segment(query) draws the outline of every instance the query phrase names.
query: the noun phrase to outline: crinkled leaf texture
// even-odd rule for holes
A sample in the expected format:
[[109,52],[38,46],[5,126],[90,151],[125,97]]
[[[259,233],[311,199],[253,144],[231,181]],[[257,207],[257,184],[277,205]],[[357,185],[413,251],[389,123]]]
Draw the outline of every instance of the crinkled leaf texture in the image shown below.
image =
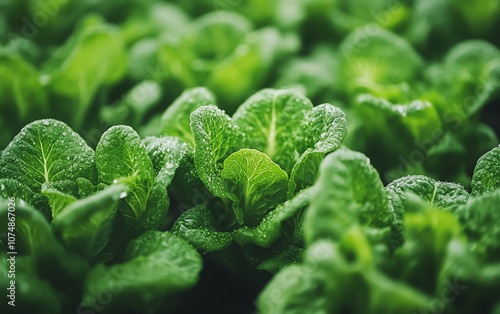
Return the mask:
[[177,171],[186,155],[192,153],[190,146],[179,139],[172,137],[147,137],[142,141],[151,160],[156,175],[149,196],[147,204],[149,211],[146,218],[146,225],[154,228],[158,226],[165,220],[170,204],[170,200],[166,190],[171,184]]
[[274,161],[289,173],[295,161],[295,157],[293,154],[295,140],[292,136],[297,128],[304,120],[307,113],[312,110],[313,106],[309,99],[297,93],[290,90],[281,90],[265,89],[252,96],[241,105],[233,116],[233,123],[238,126],[247,137],[247,141],[248,147],[253,148],[265,153]]
[[94,152],[85,142],[82,138],[64,123],[53,119],[45,119],[36,121],[24,127],[2,153],[0,165],[2,176],[20,181],[35,192],[40,192],[41,188],[44,183],[68,180],[75,180],[80,177],[92,179],[95,172],[94,165]]
[[[213,195],[223,200],[219,207],[231,206],[237,224],[253,227],[257,225],[262,217],[288,198],[292,198],[297,192],[308,187],[315,181],[319,165],[326,154],[339,148],[347,132],[345,116],[340,109],[329,104],[313,107],[309,99],[292,90],[265,89],[252,96],[239,107],[232,119],[216,107],[207,106],[198,108],[191,116],[191,127],[196,145],[194,157],[195,166],[202,182]],[[258,189],[274,193],[277,188],[280,192],[272,197],[262,195]],[[271,190],[261,183],[274,181]],[[286,183],[286,197],[282,197],[281,188]],[[221,210],[216,216],[227,216],[227,207],[225,212]],[[276,174],[274,178],[270,178],[270,172],[263,169],[269,169]],[[259,170],[250,171],[252,167]],[[272,180],[264,179],[264,175]],[[220,221],[220,217],[215,218]]]
[[207,208],[207,205],[203,204],[194,207],[186,211],[177,219],[172,228],[171,232],[187,241],[196,248],[204,252],[209,252],[222,250],[231,244],[233,240],[230,233],[217,230],[214,218],[211,213]]
[[[30,189],[35,194],[39,195],[44,184],[56,185],[62,192],[72,194],[76,188],[75,181],[79,178],[85,178],[95,182],[94,152],[82,138],[64,123],[53,119],[45,119],[33,122],[24,127],[20,132],[10,143],[2,153],[0,160],[0,175],[5,178],[15,180]],[[30,201],[37,196],[32,195],[25,201]]]
[[289,198],[299,191],[310,186],[316,181],[319,168],[322,161],[325,155],[341,147],[343,140],[347,133],[347,122],[344,113],[338,108],[329,104],[322,104],[315,107],[307,113],[305,119],[301,124],[295,137],[298,138],[296,149],[300,156],[296,161],[291,171],[288,192]]
[[[145,145],[141,140],[138,134],[131,128],[127,126],[114,126],[107,130],[102,136],[96,150],[96,160],[99,182],[109,184],[120,182],[126,184],[130,190],[125,200],[128,206],[121,206],[120,209],[126,220],[133,226],[145,229],[156,229],[165,221],[169,205],[168,195],[166,190],[172,179],[176,166],[168,161],[167,151],[172,152],[165,146],[169,146],[168,140],[148,140],[148,144],[158,148],[158,153],[162,152],[164,165],[158,166],[158,175],[155,174],[152,162]],[[138,226],[132,222],[139,222]]]
[[479,158],[475,167],[473,175],[471,184],[472,188],[472,195],[476,196],[490,192],[500,188],[500,147],[496,147]]
[[14,179],[2,178],[0,181],[0,197],[6,198],[13,197],[24,200],[25,201],[37,208],[44,209],[48,210],[47,205],[47,201],[44,195],[39,193],[35,193],[29,188],[25,185]]
[[225,159],[231,154],[244,146],[244,136],[239,129],[223,111],[214,106],[205,106],[197,109],[191,115],[191,129],[194,137],[195,145],[194,161],[196,169],[201,180],[210,192],[215,196],[227,201],[231,201],[236,204],[232,209],[237,220],[241,225],[244,215],[242,209],[237,205],[238,200],[236,196],[230,192],[225,182],[221,176],[222,165]]
[[469,194],[462,185],[456,183],[436,181],[428,177],[420,175],[404,176],[396,180],[387,185],[385,189],[390,203],[394,210],[395,216],[394,228],[398,230],[401,236],[398,242],[399,246],[404,240],[401,235],[404,233],[403,222],[403,218],[406,212],[410,210],[413,206],[411,200],[407,200],[409,193],[413,193],[426,202],[431,206],[454,212],[462,205],[466,203],[469,197]]
[[104,294],[111,294],[113,297],[109,306],[121,310],[131,308],[140,311],[151,302],[160,300],[170,294],[186,290],[195,285],[202,267],[202,259],[195,249],[183,240],[169,232],[148,231],[138,238],[130,242],[126,251],[123,263],[108,267],[103,265],[93,268],[86,278],[82,303],[84,307],[91,306]]
[[421,175],[404,176],[396,180],[387,185],[386,191],[390,201],[400,219],[406,211],[406,196],[408,192],[414,193],[429,203],[429,205],[451,211],[455,211],[459,206],[465,204],[469,198],[469,194],[462,185],[455,183],[437,181],[431,178]]

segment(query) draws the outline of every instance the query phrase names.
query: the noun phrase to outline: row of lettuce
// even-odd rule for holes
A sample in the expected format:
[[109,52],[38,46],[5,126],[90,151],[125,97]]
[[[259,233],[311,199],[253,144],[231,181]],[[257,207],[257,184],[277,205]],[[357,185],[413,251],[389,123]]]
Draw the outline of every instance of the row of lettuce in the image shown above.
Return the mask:
[[104,131],[113,125],[124,124],[132,126],[143,137],[156,134],[165,104],[171,103],[184,89],[206,85],[217,97],[220,108],[232,114],[244,100],[263,87],[292,88],[302,92],[316,103],[328,101],[341,108],[350,120],[350,131],[344,142],[347,147],[368,154],[386,183],[404,175],[423,173],[435,178],[459,182],[468,187],[472,170],[477,159],[499,141],[491,127],[498,116],[481,115],[485,107],[497,98],[500,84],[500,53],[495,44],[500,8],[497,1],[491,0],[486,4],[473,1],[430,0],[408,1],[331,1],[327,0],[289,1],[179,1],[175,2],[137,1],[97,3],[93,1],[30,1],[4,1],[0,3],[5,41],[0,48],[0,123],[3,131],[0,136],[0,147],[5,147],[23,126],[37,119],[54,118],[67,123],[94,148]]
[[15,248],[6,247],[10,225],[2,224],[2,280],[7,280],[7,251],[16,250],[17,309],[51,314],[78,311],[121,313],[126,310],[176,310],[176,295],[196,285],[203,264],[201,254],[213,259],[242,280],[258,286],[259,273],[276,274],[259,296],[257,306],[261,313],[393,313],[427,311],[499,313],[500,307],[496,293],[500,288],[500,216],[497,209],[500,198],[500,150],[495,146],[477,161],[472,178],[470,194],[461,184],[438,181],[422,175],[404,176],[384,186],[379,174],[364,154],[350,150],[342,145],[347,133],[346,117],[339,108],[329,104],[314,106],[308,98],[293,90],[265,89],[251,96],[230,116],[217,107],[213,94],[205,88],[195,88],[184,93],[167,109],[156,128],[158,134],[142,138],[131,126],[112,126],[103,134],[94,150],[65,123],[51,119],[38,120],[24,127],[0,155],[0,213],[4,222],[9,221],[9,203],[15,198]]

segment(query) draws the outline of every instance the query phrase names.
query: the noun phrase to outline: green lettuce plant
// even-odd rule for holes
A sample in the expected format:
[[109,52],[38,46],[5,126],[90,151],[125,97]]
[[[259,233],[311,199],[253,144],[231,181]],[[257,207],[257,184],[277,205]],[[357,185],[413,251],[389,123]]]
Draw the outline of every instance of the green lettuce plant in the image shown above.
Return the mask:
[[[492,205],[498,198],[498,183],[494,178],[499,160],[496,147],[480,159],[474,171],[473,193],[469,194],[461,185],[449,182],[440,182],[424,176],[408,176],[395,180],[384,188],[377,173],[362,154],[340,149],[326,157],[321,167],[320,176],[312,188],[315,192],[306,211],[304,222],[304,234],[306,245],[303,262],[297,265],[287,266],[278,273],[258,297],[258,308],[263,313],[296,313],[307,310],[316,313],[338,313],[346,311],[354,313],[399,313],[407,311],[430,311],[438,306],[447,313],[470,312],[478,310],[494,313],[499,306],[492,293],[500,286],[498,256],[498,214]],[[394,242],[388,239],[398,239],[394,250]],[[389,238],[385,229],[391,230]]]
[[[228,247],[235,241],[256,266],[269,256],[261,247],[282,246],[296,242],[290,250],[300,249],[301,209],[308,201],[307,188],[315,181],[319,165],[326,154],[339,148],[347,130],[344,114],[337,108],[329,104],[324,104],[314,107],[308,99],[291,90],[279,90],[265,89],[253,95],[240,106],[231,118],[214,105],[215,101],[211,93],[201,87],[185,92],[164,114],[164,135],[179,135],[193,146],[192,160],[199,184],[195,185],[211,192],[207,201],[188,210],[178,218],[172,229],[174,233],[182,236],[200,250],[207,252],[219,251]],[[254,246],[258,249],[256,253],[251,253],[245,248]],[[281,230],[282,224],[288,224],[287,230]]]
[[[187,242],[169,232],[159,231],[167,216],[169,201],[167,189],[183,156],[183,144],[174,138],[141,138],[132,128],[125,126],[113,126],[103,135],[95,151],[86,144],[84,140],[67,125],[57,120],[47,119],[36,121],[24,127],[2,153],[0,159],[0,200],[2,221],[8,221],[8,201],[15,199],[15,232],[5,223],[0,228],[2,234],[15,233],[18,266],[16,274],[19,283],[19,302],[22,309],[44,313],[65,313],[76,310],[107,311],[139,310],[145,306],[161,306],[163,298],[192,287],[197,281],[202,265],[201,257]],[[155,157],[160,158],[163,166],[155,168],[149,154],[153,149]],[[7,278],[7,267],[2,267],[2,278]],[[42,289],[47,294],[41,298],[38,289]],[[7,261],[7,255],[2,251],[3,261]],[[103,304],[104,297],[111,298]]]

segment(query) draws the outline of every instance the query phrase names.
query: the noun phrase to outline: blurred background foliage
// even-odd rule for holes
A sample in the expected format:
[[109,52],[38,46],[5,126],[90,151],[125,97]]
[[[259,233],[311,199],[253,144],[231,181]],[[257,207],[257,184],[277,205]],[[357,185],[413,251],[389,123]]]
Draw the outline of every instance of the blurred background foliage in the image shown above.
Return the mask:
[[457,181],[467,186],[476,159],[498,144],[498,92],[500,84],[500,36],[500,1],[496,0],[246,0],[158,1],[154,0],[86,1],[64,0],[0,0],[0,149],[5,147],[24,125],[36,119],[50,117],[65,121],[93,147],[107,128],[117,124],[129,124],[144,135],[158,133],[162,113],[184,89],[204,85],[214,92],[219,106],[231,114],[239,104],[256,91],[264,87],[293,88],[302,92],[316,104],[329,102],[342,108],[347,114],[350,130],[345,144],[368,155],[386,183],[407,174],[425,174],[436,179]]

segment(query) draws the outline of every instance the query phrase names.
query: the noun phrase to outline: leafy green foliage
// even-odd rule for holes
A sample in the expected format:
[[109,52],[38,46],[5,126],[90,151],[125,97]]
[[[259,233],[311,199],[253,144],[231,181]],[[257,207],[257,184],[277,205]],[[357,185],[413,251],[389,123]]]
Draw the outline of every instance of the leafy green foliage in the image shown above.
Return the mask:
[[126,198],[126,202],[130,206],[131,212],[125,214],[129,220],[139,220],[146,211],[146,207],[148,198],[153,185],[154,177],[153,165],[139,136],[132,128],[123,126],[117,126],[111,128],[104,133],[96,149],[96,163],[99,177],[99,181],[108,185],[117,182],[121,179],[131,187],[130,195]]
[[[5,288],[15,279],[16,312],[29,313],[248,313],[258,311],[262,313],[499,313],[500,269],[498,111],[500,95],[500,6],[498,0],[422,0],[418,1],[364,0],[306,0],[90,1],[0,0],[0,95],[0,285]],[[8,259],[15,250],[15,278]],[[3,301],[0,311],[10,313],[13,306]]]
[[419,56],[407,42],[392,33],[373,25],[368,25],[355,30],[347,36],[342,43],[341,48],[342,55],[341,68],[343,75],[347,79],[345,83],[346,88],[355,92],[369,92],[375,95],[390,99],[397,99],[402,96],[409,89],[408,84],[414,79],[418,72],[422,62]]
[[491,150],[481,157],[477,162],[472,179],[471,185],[472,187],[472,195],[478,195],[483,194],[498,189],[500,186],[499,163],[500,157],[500,148],[496,147]]
[[84,178],[91,180],[95,180],[94,152],[77,133],[62,122],[50,119],[36,121],[26,126],[13,140],[2,153],[0,160],[0,176],[12,180],[3,184],[8,185],[22,186],[14,188],[21,194],[15,193],[14,195],[21,197],[32,203],[40,204],[45,202],[41,194],[43,184],[51,184],[65,193],[72,194],[75,189],[75,179]]
[[267,154],[270,158],[275,160],[285,170],[290,171],[294,161],[290,155],[294,148],[290,138],[298,124],[304,120],[306,113],[312,109],[312,105],[310,100],[298,94],[285,90],[264,90],[251,97],[241,105],[233,116],[233,121],[247,136],[247,140],[249,146]]
[[[75,283],[82,279],[88,266],[84,260],[77,256],[65,250],[61,244],[57,241],[49,223],[40,212],[21,200],[16,201],[0,198],[0,213],[4,222],[13,221],[9,217],[9,207],[15,207],[16,227],[15,231],[16,241],[15,245],[18,253],[24,255],[30,259],[39,277],[54,280],[53,284],[58,285]],[[0,228],[2,234],[7,235],[7,233],[12,231],[7,224],[3,224]],[[60,280],[55,280],[54,276],[59,276]],[[6,245],[6,238],[1,241]]]
[[112,232],[113,223],[118,206],[118,201],[122,198],[126,196],[127,188],[125,185],[113,185],[89,197],[71,203],[66,206],[55,215],[52,223],[56,233],[58,233],[67,247],[72,248],[78,251],[84,256],[89,256],[94,255],[101,251],[106,245]]
[[340,147],[347,132],[347,124],[344,113],[340,109],[329,104],[323,104],[313,108],[307,115],[301,125],[298,131],[301,135],[297,144],[297,151],[302,154],[297,160],[291,171],[289,186],[289,195],[308,187],[312,185],[316,179],[321,161],[327,153],[334,151]]
[[28,62],[21,57],[3,49],[0,49],[0,91],[3,96],[0,105],[2,112],[8,113],[14,116],[21,121],[27,122],[30,116],[40,117],[48,112],[47,95],[40,82],[38,73]]
[[[280,268],[299,261],[286,254],[290,252],[300,252],[303,246],[302,233],[302,217],[304,207],[308,204],[310,192],[305,191],[314,183],[321,161],[326,154],[339,148],[347,131],[345,116],[338,108],[326,103],[314,108],[309,99],[292,90],[265,89],[252,96],[238,108],[232,118],[214,106],[201,106],[191,114],[191,129],[194,140],[194,164],[197,175],[210,194],[204,202],[206,206],[197,206],[181,215],[174,224],[174,231],[200,250],[224,255],[241,254],[250,265],[275,272]],[[190,102],[184,102],[183,106],[190,112],[192,106]],[[182,103],[178,101],[176,109],[180,113]],[[233,238],[237,245],[231,245]],[[267,251],[261,248],[272,248]]]
[[265,154],[256,150],[248,149],[242,149],[234,153],[224,160],[224,166],[221,172],[221,178],[225,180],[231,192],[238,197],[239,204],[243,209],[246,224],[250,226],[255,226],[267,212],[267,210],[274,207],[285,200],[288,177],[286,173]]
[[187,142],[194,146],[194,141],[192,133],[190,131],[190,114],[199,107],[213,105],[216,103],[214,95],[206,88],[198,87],[183,92],[168,108],[162,115],[161,122],[163,129],[162,133],[165,135],[176,136],[183,139]]
[[[55,69],[49,77],[49,90],[55,97],[74,102],[75,108],[70,109],[63,107],[59,109],[67,112],[74,109],[74,112],[71,124],[79,128],[90,106],[92,99],[100,85],[112,84],[117,81],[122,77],[125,67],[126,62],[123,45],[116,31],[110,27],[102,26],[95,26],[91,25],[86,29],[82,29],[80,33],[75,35],[77,37],[70,40],[64,48],[68,55],[63,59],[59,59],[57,54],[47,67]],[[85,67],[80,66],[83,63]]]
[[[228,200],[237,201],[236,196],[230,192],[220,174],[222,169],[222,164],[225,158],[240,148],[244,137],[237,126],[234,125],[229,117],[221,110],[213,106],[201,107],[193,112],[191,116],[191,128],[194,138],[196,146],[194,156],[194,161],[199,177],[212,194],[224,200]],[[243,219],[243,211],[237,206],[233,207],[237,221],[241,223]]]
[[396,212],[401,216],[405,212],[408,191],[414,193],[431,205],[440,208],[451,211],[455,211],[457,207],[466,203],[469,197],[468,192],[459,184],[448,182],[438,182],[430,178],[423,176],[407,176],[396,180],[387,185],[386,191],[390,201]]
[[[0,160],[2,175],[0,182],[0,214],[6,223],[0,227],[2,251],[16,251],[16,258],[19,262],[15,279],[20,281],[17,286],[25,304],[18,306],[26,310],[47,313],[64,313],[76,308],[94,307],[96,303],[86,304],[89,299],[95,301],[96,295],[82,294],[85,278],[104,269],[103,262],[111,262],[110,269],[121,272],[122,268],[138,281],[130,291],[140,291],[143,283],[136,275],[139,268],[149,269],[158,260],[162,261],[152,272],[151,278],[157,278],[157,270],[166,265],[171,265],[169,269],[163,270],[170,283],[160,282],[158,296],[170,295],[190,287],[197,281],[201,265],[201,259],[194,249],[174,235],[160,232],[143,234],[147,229],[158,229],[165,220],[170,203],[167,190],[186,155],[193,153],[189,145],[176,138],[168,137],[149,137],[143,140],[131,127],[121,126],[113,127],[103,134],[95,152],[83,139],[64,123],[56,120],[48,119],[36,121],[26,126],[14,139],[3,152]],[[102,290],[98,290],[108,281],[98,282],[104,276],[100,273],[91,284],[94,288],[88,293],[97,293],[99,304]],[[144,306],[156,300],[147,292],[131,302],[143,302]],[[141,260],[149,246],[152,251],[158,250],[158,254],[151,253],[151,262],[142,264]],[[129,253],[123,252],[129,240],[142,234],[142,238],[130,244]],[[114,265],[122,259],[124,253],[132,264]],[[36,289],[46,289],[46,301],[42,300]],[[52,215],[43,215],[49,207]],[[43,304],[48,300],[56,304]],[[185,251],[183,255],[177,255],[181,250]],[[124,299],[130,299],[126,291]],[[186,266],[183,272],[178,270]]]
[[240,244],[245,244],[252,243],[264,247],[268,247],[282,235],[284,230],[283,225],[296,217],[300,217],[300,210],[309,205],[312,195],[312,189],[307,189],[302,191],[293,198],[284,203],[280,204],[276,209],[270,212],[263,218],[258,226],[254,228],[247,227],[245,226],[234,231],[232,235],[233,235],[234,240]]
[[202,266],[201,258],[194,249],[181,239],[170,233],[163,233],[156,231],[149,231],[130,243],[125,254],[125,262],[108,268],[104,266],[94,268],[87,278],[85,284],[83,300],[83,306],[92,306],[102,293],[114,293],[112,302],[110,306],[117,309],[132,308],[139,310],[150,302],[168,294],[188,289],[196,283]]
[[315,186],[317,194],[313,196],[309,210],[306,215],[305,227],[305,239],[309,243],[325,238],[334,240],[341,238],[352,224],[357,224],[378,228],[388,227],[393,223],[394,215],[388,204],[388,200],[379,176],[375,169],[370,165],[367,157],[360,153],[350,151],[345,149],[341,149],[328,155],[321,167],[320,176]]
[[109,106],[103,107],[99,113],[101,119],[110,125],[126,124],[137,128],[141,125],[145,117],[159,101],[161,97],[161,86],[156,82],[152,80],[147,80],[141,82],[135,86],[119,101]]
[[460,208],[458,215],[460,221],[464,226],[464,232],[468,235],[470,240],[474,243],[472,249],[482,256],[493,261],[497,259],[500,255],[500,247],[499,236],[500,230],[497,223],[499,214],[496,209],[496,205],[499,200],[500,195],[497,188],[495,191],[484,194],[475,198],[471,198],[467,204]]
[[[63,295],[54,288],[51,283],[39,278],[32,259],[25,257],[16,257],[17,280],[16,282],[17,286],[16,293],[18,298],[26,301],[16,303],[16,310],[23,312],[36,311],[41,314],[58,313],[62,313],[62,308],[65,301]],[[2,286],[10,287],[10,283],[8,279],[9,257],[2,251],[0,264],[3,268],[0,272],[2,276]],[[6,305],[2,305],[2,308],[8,309]]]
[[216,230],[214,218],[211,213],[206,207],[206,205],[200,205],[190,209],[182,214],[176,221],[171,230],[176,235],[180,236],[191,244],[196,248],[204,252],[209,252],[223,249],[232,243],[232,239],[230,233]]
[[[1,164],[2,176],[19,180],[33,191],[39,193],[44,183],[53,183],[75,179],[81,177],[92,179],[95,172],[93,163],[94,159],[94,153],[81,137],[63,123],[55,120],[40,120],[26,126],[14,139],[2,153]],[[69,152],[67,147],[72,147]]]

